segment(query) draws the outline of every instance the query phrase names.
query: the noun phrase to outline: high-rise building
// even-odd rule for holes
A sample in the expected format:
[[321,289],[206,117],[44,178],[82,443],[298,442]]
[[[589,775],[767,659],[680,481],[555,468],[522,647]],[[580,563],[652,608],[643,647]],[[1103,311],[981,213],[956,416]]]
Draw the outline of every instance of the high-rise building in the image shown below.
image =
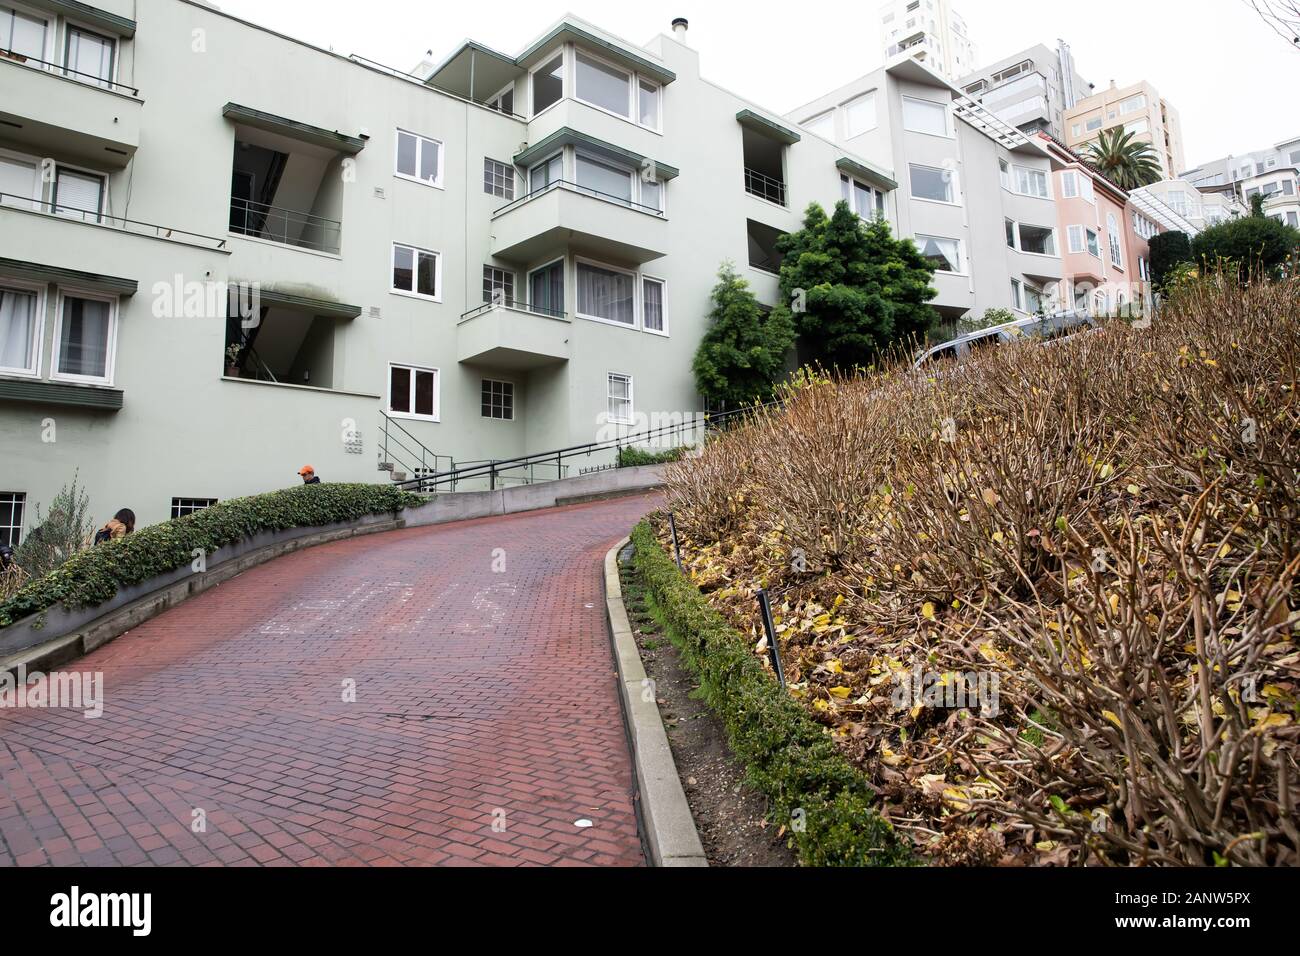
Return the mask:
[[904,52],[922,61],[947,79],[962,76],[975,68],[977,54],[964,20],[955,10],[950,0],[891,0],[879,9],[885,60],[890,61]]
[[976,70],[957,81],[962,90],[1003,121],[1028,134],[1043,131],[1060,140],[1065,140],[1063,117],[1065,111],[1075,106],[1079,99],[1091,94],[1092,86],[1077,72],[1069,45],[1061,39],[1055,49],[1039,44]]
[[1152,145],[1164,179],[1175,177],[1185,164],[1180,117],[1169,101],[1162,98],[1151,83],[1145,81],[1118,88],[1113,80],[1108,88],[1082,98],[1073,107],[1064,110],[1065,143],[1073,149],[1080,150],[1097,140],[1103,131],[1120,128],[1133,134],[1134,140]]

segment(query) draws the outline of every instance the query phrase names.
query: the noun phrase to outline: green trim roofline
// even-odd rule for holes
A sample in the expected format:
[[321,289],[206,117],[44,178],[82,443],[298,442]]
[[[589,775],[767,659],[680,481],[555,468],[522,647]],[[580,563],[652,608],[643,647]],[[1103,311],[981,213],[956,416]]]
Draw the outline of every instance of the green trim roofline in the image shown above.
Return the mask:
[[739,111],[736,115],[736,120],[742,125],[762,135],[791,146],[801,140],[801,135],[792,128],[782,124],[773,119],[747,108]]
[[243,125],[283,135],[293,139],[354,155],[360,152],[366,145],[366,139],[292,120],[229,101],[222,109],[223,116]]

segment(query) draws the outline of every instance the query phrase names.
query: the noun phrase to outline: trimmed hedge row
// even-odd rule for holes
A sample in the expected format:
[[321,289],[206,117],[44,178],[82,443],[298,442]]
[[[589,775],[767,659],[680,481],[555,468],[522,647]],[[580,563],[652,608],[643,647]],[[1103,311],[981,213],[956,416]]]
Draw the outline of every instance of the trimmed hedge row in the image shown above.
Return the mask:
[[622,468],[667,463],[680,460],[689,449],[684,446],[677,447],[659,451],[653,451],[632,446],[619,448],[617,455],[617,467]]
[[121,538],[78,552],[57,569],[28,583],[0,605],[0,627],[60,604],[70,608],[91,606],[111,599],[120,589],[191,564],[195,548],[208,554],[260,532],[325,525],[356,520],[366,515],[393,512],[424,502],[421,497],[384,485],[332,483],[300,486],[264,494],[222,502],[192,514],[147,527]]
[[703,698],[724,723],[733,753],[745,765],[750,783],[771,799],[771,820],[789,825],[795,810],[804,810],[804,829],[789,828],[802,864],[813,866],[873,866],[910,865],[916,862],[906,844],[874,810],[875,798],[866,778],[839,752],[825,730],[774,682],[747,644],[679,571],[660,545],[647,521],[633,530],[634,565],[661,612],[671,638],[700,683]]

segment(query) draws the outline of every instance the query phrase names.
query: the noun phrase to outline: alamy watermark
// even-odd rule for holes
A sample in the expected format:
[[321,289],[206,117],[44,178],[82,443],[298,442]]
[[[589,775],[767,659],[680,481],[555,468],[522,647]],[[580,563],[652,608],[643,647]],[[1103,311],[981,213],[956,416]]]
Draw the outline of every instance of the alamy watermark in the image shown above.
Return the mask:
[[28,673],[26,665],[19,664],[15,672],[5,671],[0,674],[0,709],[67,709],[82,710],[86,720],[102,717],[104,678],[102,672],[77,671],[44,673],[37,671]]

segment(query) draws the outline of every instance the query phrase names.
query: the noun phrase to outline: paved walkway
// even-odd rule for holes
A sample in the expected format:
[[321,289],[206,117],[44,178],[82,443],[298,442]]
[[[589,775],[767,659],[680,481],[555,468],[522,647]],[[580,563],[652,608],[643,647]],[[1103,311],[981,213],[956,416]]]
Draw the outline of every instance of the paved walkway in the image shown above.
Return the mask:
[[[643,862],[632,801],[632,778],[603,609],[601,558],[657,500],[640,496],[534,513],[376,535],[311,548],[255,568],[131,631],[70,667],[104,674],[105,712],[96,720],[70,710],[0,710],[0,865],[264,864],[268,865],[555,864],[637,865]],[[355,703],[342,699],[355,681]]]

